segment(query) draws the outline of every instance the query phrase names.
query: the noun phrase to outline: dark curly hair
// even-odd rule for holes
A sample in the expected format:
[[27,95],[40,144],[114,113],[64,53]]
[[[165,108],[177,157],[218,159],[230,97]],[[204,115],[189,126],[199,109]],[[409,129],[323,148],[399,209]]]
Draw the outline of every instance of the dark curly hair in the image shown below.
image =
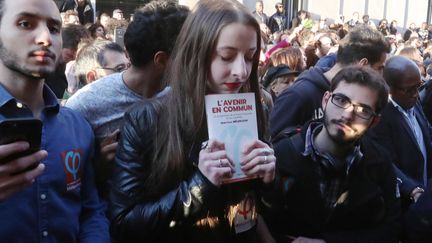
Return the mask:
[[140,67],[145,65],[152,60],[154,56],[159,50],[170,54],[173,48],[175,41],[186,18],[189,13],[189,9],[187,7],[176,4],[175,1],[169,0],[163,0],[161,1],[153,1],[135,11],[132,22],[129,25],[125,33],[124,39],[125,47],[128,52],[131,62],[133,66]]
[[390,53],[390,47],[384,36],[380,32],[369,27],[364,25],[359,25],[354,28],[340,41],[337,56],[337,61],[342,64],[351,64],[364,58],[368,59],[369,63],[372,64],[379,62],[383,53]]

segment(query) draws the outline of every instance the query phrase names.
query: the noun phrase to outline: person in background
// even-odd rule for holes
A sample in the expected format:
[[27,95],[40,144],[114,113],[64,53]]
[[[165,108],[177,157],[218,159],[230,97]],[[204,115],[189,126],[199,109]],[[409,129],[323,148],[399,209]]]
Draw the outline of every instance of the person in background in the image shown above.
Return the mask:
[[67,64],[71,61],[75,60],[78,49],[78,44],[82,41],[86,41],[92,39],[89,33],[85,27],[81,25],[68,25],[62,27],[62,31],[61,33],[63,41],[62,52],[58,61],[55,72],[50,74],[45,78],[45,82],[55,94],[59,98],[57,99],[62,99],[65,91],[68,85],[66,76],[67,70],[66,71]]
[[95,39],[102,39],[102,40],[106,39],[106,34],[105,29],[103,25],[99,23],[93,23],[95,24],[91,24],[88,28],[88,32],[89,31],[92,38]]
[[83,25],[90,23],[94,23],[94,13],[93,8],[90,2],[90,0],[65,0],[61,6],[60,7],[60,12],[65,12],[69,10],[73,10],[77,12],[79,17],[79,22]]
[[44,83],[44,79],[55,70],[57,61],[60,57],[62,48],[61,17],[57,7],[53,0],[0,0],[0,53],[0,100],[1,105],[0,120],[22,118],[42,120],[41,138],[41,147],[39,151],[28,154],[29,142],[19,141],[0,145],[0,222],[1,242],[75,242],[90,243],[94,242],[109,243],[108,222],[104,213],[104,205],[100,202],[94,182],[94,173],[92,165],[94,137],[90,127],[83,117],[69,109],[59,106],[56,96]]
[[397,56],[402,56],[406,57],[411,60],[415,62],[418,67],[420,71],[422,84],[426,81],[426,68],[424,64],[424,59],[421,53],[417,48],[411,46],[408,46],[401,48],[394,54]]
[[277,2],[275,5],[276,13],[271,16],[269,20],[268,25],[270,29],[273,34],[277,32],[281,32],[287,29],[287,22],[284,7],[282,3],[281,2]]
[[412,38],[413,37],[418,37],[418,28],[417,28],[415,23],[413,21],[409,26],[409,28],[404,32],[403,39],[405,42]]
[[425,43],[427,43],[429,39],[428,38],[428,26],[427,22],[423,22],[420,27],[417,31],[420,39]]
[[136,10],[135,15],[135,20],[129,24],[124,37],[126,50],[130,59],[130,67],[123,53],[106,53],[116,55],[112,59],[116,65],[110,66],[106,63],[99,68],[85,74],[87,78],[91,79],[108,72],[115,72],[83,87],[67,100],[66,106],[79,112],[85,117],[92,127],[96,137],[97,151],[96,171],[99,190],[103,198],[107,200],[110,186],[108,180],[111,174],[113,163],[113,159],[117,145],[118,129],[122,126],[124,114],[133,104],[142,100],[164,95],[166,86],[162,81],[165,70],[171,60],[170,55],[179,32],[189,12],[189,8],[176,4],[170,0],[158,0],[150,3]]
[[392,161],[396,167],[402,199],[403,209],[406,210],[410,204],[415,203],[428,186],[432,175],[432,141],[430,125],[422,110],[421,105],[418,100],[419,90],[422,83],[420,72],[416,63],[406,57],[400,56],[394,56],[388,60],[384,69],[384,77],[390,88],[390,101],[383,110],[381,122],[375,128],[370,131],[370,137],[379,143],[388,151]]
[[123,11],[120,9],[114,9],[112,14],[112,18],[119,20],[124,20],[124,18]]
[[73,10],[66,10],[68,11],[64,12],[63,23],[64,26],[71,24],[80,25],[79,17],[77,12]]
[[316,42],[315,43],[315,54],[320,58],[324,57],[325,56],[329,53],[330,49],[332,49],[337,43],[333,40],[329,34],[320,34],[318,37]]
[[79,89],[86,85],[91,83],[108,75],[121,72],[126,70],[130,67],[130,63],[123,48],[119,45],[111,41],[105,40],[94,40],[80,48],[74,63],[73,71],[68,79],[68,87],[63,98],[63,99],[67,99]]
[[[119,20],[115,18],[110,18],[108,21],[106,26],[105,27],[106,37],[107,39],[112,41],[116,41],[115,36],[116,38],[116,30],[119,29],[126,30],[129,24],[125,19]],[[117,43],[121,45],[125,44],[124,43],[124,38],[122,43],[120,40],[116,40],[119,41]]]
[[360,16],[358,12],[353,12],[352,17],[349,21],[346,22],[347,25],[351,28],[355,27],[357,25],[361,24],[359,16]]
[[388,36],[390,34],[390,30],[389,28],[387,19],[382,19],[379,23],[377,28],[384,36]]
[[54,92],[58,99],[62,99],[66,89],[67,89],[68,83],[66,76],[66,67],[68,62],[75,60],[78,49],[78,45],[81,41],[85,41],[91,39],[91,37],[88,31],[84,26],[80,25],[69,25],[62,27],[61,33],[63,41],[61,54],[57,64],[55,72],[50,74],[45,78],[45,82],[50,88]]
[[303,20],[306,16],[307,15],[307,11],[303,10],[299,10],[297,13],[297,14],[291,21],[290,26],[291,26],[290,30],[292,31],[301,24]]
[[374,29],[376,29],[376,24],[375,26],[374,22],[369,19],[369,15],[365,14],[367,15],[363,15],[362,20],[362,24],[364,24]]
[[267,72],[265,78],[264,76],[263,86],[271,93],[273,100],[277,98],[285,89],[292,85],[292,84],[299,73],[299,71],[296,71],[291,69],[285,64],[281,64],[279,65],[274,67],[270,67]]
[[264,24],[264,25],[268,26],[269,21],[269,17],[263,12],[264,8],[263,2],[262,0],[258,0],[256,3],[255,7],[255,11],[253,11],[253,14],[254,16],[260,24]]
[[111,18],[107,13],[102,13],[100,17],[100,23],[105,29],[105,31],[108,25],[108,23]]

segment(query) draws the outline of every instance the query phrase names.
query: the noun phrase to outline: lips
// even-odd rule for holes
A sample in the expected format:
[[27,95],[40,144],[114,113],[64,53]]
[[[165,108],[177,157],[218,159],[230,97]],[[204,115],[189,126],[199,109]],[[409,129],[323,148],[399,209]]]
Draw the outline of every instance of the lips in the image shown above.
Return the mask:
[[30,53],[31,58],[32,57],[35,57],[38,61],[45,62],[49,60],[49,59],[54,60],[55,60],[55,56],[52,52],[43,50],[37,50],[39,51],[34,51]]
[[228,83],[224,83],[224,84],[228,89],[232,91],[232,90],[236,90],[240,88],[242,84],[241,82],[230,82]]
[[354,132],[355,130],[350,126],[343,122],[334,122],[336,125],[337,126],[342,130],[346,132]]

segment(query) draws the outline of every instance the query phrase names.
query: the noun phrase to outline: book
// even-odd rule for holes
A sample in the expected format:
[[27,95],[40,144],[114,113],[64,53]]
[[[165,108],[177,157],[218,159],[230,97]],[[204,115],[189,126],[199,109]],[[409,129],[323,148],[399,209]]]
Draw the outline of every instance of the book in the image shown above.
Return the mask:
[[228,158],[235,163],[235,172],[231,178],[226,179],[221,183],[226,184],[256,178],[256,176],[248,176],[243,173],[240,163],[242,156],[241,152],[247,142],[258,139],[257,119],[256,115],[255,94],[253,93],[238,93],[234,94],[216,94],[206,95],[205,100],[208,130],[209,139],[215,139],[224,143]]

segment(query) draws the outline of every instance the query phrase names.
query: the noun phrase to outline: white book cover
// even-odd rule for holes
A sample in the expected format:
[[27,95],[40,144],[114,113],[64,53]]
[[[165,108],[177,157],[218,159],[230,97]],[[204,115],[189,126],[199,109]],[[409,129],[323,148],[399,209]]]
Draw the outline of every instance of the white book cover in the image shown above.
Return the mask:
[[255,93],[237,93],[235,94],[222,94],[208,95],[205,97],[205,101],[209,139],[216,139],[219,141],[224,142],[227,156],[235,165],[235,172],[231,178],[224,180],[224,184],[256,178],[256,176],[251,177],[246,176],[241,169],[240,162],[242,158],[241,152],[247,142],[251,141],[258,138],[257,120],[256,116]]

